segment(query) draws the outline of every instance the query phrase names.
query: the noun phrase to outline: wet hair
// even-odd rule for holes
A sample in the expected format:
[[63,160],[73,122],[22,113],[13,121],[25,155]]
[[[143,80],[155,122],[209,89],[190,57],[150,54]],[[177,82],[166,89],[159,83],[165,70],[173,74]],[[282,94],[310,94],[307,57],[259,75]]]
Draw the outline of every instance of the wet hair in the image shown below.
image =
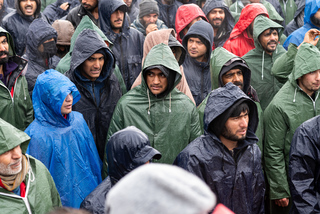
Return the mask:
[[273,31],[276,31],[279,35],[279,29],[277,28],[270,28],[269,31],[270,35]]
[[243,112],[245,112],[249,114],[250,112],[250,110],[247,102],[242,102],[239,106],[238,105],[231,114],[230,117],[237,117]]

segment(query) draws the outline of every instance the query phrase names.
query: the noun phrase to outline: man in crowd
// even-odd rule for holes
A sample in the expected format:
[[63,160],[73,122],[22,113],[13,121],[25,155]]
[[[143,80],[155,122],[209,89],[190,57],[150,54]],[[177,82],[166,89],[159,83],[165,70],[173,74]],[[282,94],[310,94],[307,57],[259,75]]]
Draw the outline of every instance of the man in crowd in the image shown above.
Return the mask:
[[176,14],[175,27],[175,29],[177,33],[177,39],[181,44],[183,38],[194,23],[200,20],[204,20],[208,22],[208,21],[205,15],[200,7],[194,4],[186,4],[179,7]]
[[217,196],[218,201],[223,204],[236,213],[264,213],[264,195],[265,191],[264,180],[261,165],[261,154],[260,150],[256,144],[258,140],[254,133],[258,124],[258,116],[256,104],[247,96],[243,92],[239,87],[231,83],[227,83],[224,87],[218,88],[210,93],[205,110],[204,117],[204,127],[205,133],[189,144],[177,157],[174,164],[196,175],[204,181]]
[[103,159],[105,152],[105,147],[107,132],[112,115],[115,107],[122,94],[120,88],[119,83],[112,71],[114,67],[114,56],[103,40],[96,31],[89,29],[84,29],[78,36],[75,42],[71,58],[70,69],[66,74],[76,86],[81,94],[81,98],[73,107],[74,110],[83,114],[84,118],[87,123],[95,141],[100,158]]
[[2,27],[2,21],[5,16],[11,12],[14,11],[14,10],[4,3],[4,0],[0,0],[0,24]]
[[292,201],[292,206],[291,213],[297,214],[302,213],[307,213],[320,212],[320,200],[318,200],[320,193],[320,182],[319,178],[320,164],[320,138],[319,133],[320,125],[319,116],[318,116],[305,122],[296,130],[291,143],[288,177]]
[[193,24],[186,35],[184,37],[182,43],[187,52],[185,60],[182,66],[184,70],[185,75],[192,94],[197,106],[201,103],[211,90],[210,66],[209,65],[211,52],[212,52],[211,48],[213,43],[213,31],[208,22],[201,20]]
[[271,210],[278,213],[289,213],[291,203],[289,185],[287,179],[287,171],[288,167],[290,146],[293,135],[296,129],[305,121],[319,114],[320,110],[319,90],[320,84],[320,62],[317,60],[320,56],[320,52],[314,45],[307,43],[303,43],[299,49],[295,59],[295,66],[293,72],[290,74],[289,79],[283,86],[266,109],[264,113],[265,125],[265,147],[264,155],[266,176],[269,186],[268,192],[271,202]]
[[306,32],[313,28],[320,30],[320,0],[306,0],[304,12],[304,24],[302,27],[295,31],[290,35],[288,37],[282,46],[286,49],[288,49],[289,44],[292,43],[298,46],[303,42]]
[[98,0],[80,0],[81,4],[76,7],[73,8],[68,14],[66,18],[66,20],[70,21],[73,24],[74,28],[77,28],[82,18],[87,15],[98,27],[100,25],[99,21],[98,4]]
[[108,133],[108,139],[116,132],[128,126],[135,126],[148,135],[151,145],[162,154],[161,163],[172,164],[175,158],[179,153],[187,144],[200,135],[199,118],[194,105],[190,99],[184,94],[178,91],[175,87],[179,82],[181,78],[180,68],[170,48],[166,45],[162,43],[153,47],[145,58],[144,65],[142,72],[142,80],[141,84],[137,86],[124,95],[119,101],[113,114]]
[[232,30],[234,26],[234,20],[228,7],[223,0],[208,0],[205,4],[203,8],[202,8],[214,31],[214,42],[212,47],[212,51],[213,50],[218,47],[222,47],[227,39],[228,39]]
[[0,28],[0,87],[0,92],[1,96],[0,103],[1,107],[0,114],[0,118],[8,122],[20,130],[24,131],[33,120],[33,113],[32,102],[29,95],[27,86],[27,82],[25,77],[27,61],[16,55],[14,48],[13,40],[10,34],[2,28]]
[[119,68],[123,77],[127,90],[131,90],[130,89],[133,83],[141,71],[141,62],[143,54],[143,49],[144,37],[142,33],[135,29],[129,27],[129,25],[126,14],[127,8],[126,4],[121,0],[116,0],[112,1],[106,0],[99,0],[99,13],[104,15],[100,15],[100,23],[101,29],[104,33],[111,41],[113,44],[112,50],[115,56],[117,65]]
[[45,166],[41,162],[30,156],[25,154],[30,138],[27,134],[17,129],[8,123],[0,119],[0,137],[1,139],[0,146],[0,200],[1,212],[6,213],[16,213],[18,209],[22,213],[46,213],[50,211],[55,207],[61,206],[60,198],[54,182],[50,174]]
[[175,25],[176,13],[178,9],[182,4],[180,1],[176,0],[156,0],[158,4],[159,8],[159,19],[163,21],[168,28],[174,28],[175,30]]
[[293,32],[304,25],[304,11],[306,2],[304,1],[299,1],[296,12],[295,12],[293,20],[290,21],[286,26],[284,32],[285,35],[288,36]]
[[260,102],[262,110],[266,108],[271,101],[275,94],[278,92],[282,85],[271,73],[271,69],[275,60],[287,51],[278,43],[280,37],[282,33],[283,27],[264,16],[259,16],[255,18],[253,32],[253,36],[255,44],[255,48],[242,57],[247,63],[251,71],[251,84],[257,92]]
[[124,1],[126,4],[128,8],[127,13],[130,19],[130,23],[132,23],[139,15],[139,2],[140,4],[141,0],[124,0]]
[[159,19],[158,20],[159,13],[159,9],[156,1],[154,0],[143,0],[139,5],[140,10],[138,19],[137,17],[130,26],[135,28],[145,35],[145,36],[149,33],[153,31],[164,29],[167,29],[167,27],[164,23],[164,22]]
[[32,21],[36,19],[41,17],[45,19],[40,12],[41,4],[40,0],[18,0],[14,2],[16,11],[7,15],[3,18],[2,23],[3,28],[7,30],[13,37],[15,46],[15,50],[18,56],[22,56],[25,52],[26,44],[26,32],[28,32],[28,28]]

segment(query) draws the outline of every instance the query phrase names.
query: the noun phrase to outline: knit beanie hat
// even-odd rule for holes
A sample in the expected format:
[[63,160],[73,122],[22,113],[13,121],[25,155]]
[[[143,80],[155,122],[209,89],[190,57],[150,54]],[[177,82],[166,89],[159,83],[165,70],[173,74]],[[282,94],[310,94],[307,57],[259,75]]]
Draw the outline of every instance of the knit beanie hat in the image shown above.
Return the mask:
[[140,9],[139,18],[143,18],[142,17],[147,15],[150,14],[157,13],[155,14],[159,15],[159,8],[156,1],[154,0],[143,0],[139,5]]
[[119,213],[124,214],[157,214],[161,213],[170,214],[178,214],[182,213],[187,214],[206,214],[210,212],[216,203],[216,198],[210,189],[201,179],[187,171],[176,166],[162,164],[151,163],[142,166],[134,170],[123,178],[112,188],[108,194],[105,207],[105,214],[115,214]]

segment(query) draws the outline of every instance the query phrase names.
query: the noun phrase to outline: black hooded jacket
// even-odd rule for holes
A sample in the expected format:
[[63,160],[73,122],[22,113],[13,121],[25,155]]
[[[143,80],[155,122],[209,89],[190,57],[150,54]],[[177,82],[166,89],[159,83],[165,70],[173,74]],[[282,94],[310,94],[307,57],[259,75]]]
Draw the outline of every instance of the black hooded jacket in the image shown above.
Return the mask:
[[[261,164],[261,152],[256,144],[258,140],[254,133],[258,124],[258,119],[257,108],[254,102],[247,96],[236,86],[231,83],[227,83],[224,87],[219,88],[211,92],[209,96],[204,115],[204,135],[202,135],[189,144],[177,157],[174,164],[196,175],[206,182],[211,189],[216,195],[219,203],[222,203],[236,213],[264,213],[264,199],[265,187]],[[249,105],[250,112],[248,128],[246,137],[243,141],[238,141],[238,146],[231,152],[209,128],[212,122],[219,123],[219,121],[215,121],[225,112],[241,99],[246,100]]]
[[211,90],[211,85],[210,68],[209,64],[210,60],[210,57],[212,50],[211,48],[213,43],[213,30],[210,24],[205,21],[201,20],[191,26],[188,32],[184,37],[182,43],[185,49],[187,50],[188,39],[193,36],[197,37],[199,36],[205,41],[204,45],[205,43],[207,49],[206,56],[206,62],[199,62],[188,54],[186,55],[184,63],[182,64],[187,82],[190,88],[192,94],[197,106],[203,101]]
[[302,0],[298,2],[297,9],[293,20],[291,20],[285,28],[284,33],[287,37],[288,36],[293,32],[296,30],[304,25],[303,18],[301,24],[301,26],[298,23],[298,18],[301,13],[304,12],[305,5],[306,1]]
[[218,47],[222,47],[227,39],[229,38],[231,32],[234,27],[234,19],[228,7],[224,1],[222,0],[207,0],[205,4],[202,9],[205,15],[208,17],[209,12],[213,9],[218,8],[224,9],[225,15],[225,16],[224,20],[215,37],[214,38],[214,47],[213,49]]
[[141,71],[142,65],[143,51],[144,35],[136,29],[130,28],[126,15],[123,19],[123,25],[120,33],[118,34],[113,31],[111,27],[110,18],[112,13],[116,11],[120,7],[127,7],[125,3],[121,0],[99,0],[99,15],[100,27],[103,32],[113,44],[112,50],[114,54],[117,61],[116,62],[120,70],[126,85],[127,90],[130,90],[133,83],[138,76]]
[[[66,76],[68,76],[72,82],[74,82],[78,89],[81,95],[81,99],[73,106],[73,110],[77,111],[83,114],[83,116],[94,138],[100,158],[103,159],[107,133],[112,115],[115,107],[122,94],[118,80],[112,72],[112,68],[114,67],[114,58],[112,53],[103,40],[96,31],[89,29],[84,29],[79,35],[76,40],[72,54],[70,65],[70,70],[66,72]],[[79,71],[79,66],[99,49],[103,49],[106,57],[104,66],[99,78],[94,81],[84,81],[75,73]],[[90,84],[93,91],[96,89],[97,81],[103,82],[103,87],[99,90],[100,97],[98,106],[92,93],[87,88],[88,84]]]
[[99,27],[100,27],[100,24],[98,20],[96,20],[92,14],[92,13],[82,6],[82,4],[79,4],[79,5],[75,7],[71,10],[70,11],[65,19],[71,22],[73,24],[74,28],[78,28],[77,27],[80,23],[83,17],[87,15],[92,21],[95,24]]

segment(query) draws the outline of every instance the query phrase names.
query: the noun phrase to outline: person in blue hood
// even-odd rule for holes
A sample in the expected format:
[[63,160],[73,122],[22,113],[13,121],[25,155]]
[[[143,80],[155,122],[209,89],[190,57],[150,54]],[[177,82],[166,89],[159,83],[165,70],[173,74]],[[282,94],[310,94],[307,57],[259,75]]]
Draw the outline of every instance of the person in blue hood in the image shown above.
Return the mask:
[[27,151],[27,153],[33,156],[42,162],[50,172],[54,180],[62,201],[62,205],[77,208],[79,208],[81,202],[101,181],[101,162],[91,133],[82,115],[78,112],[72,111],[72,105],[78,102],[81,96],[75,85],[66,77],[57,71],[50,69],[38,76],[33,93],[33,103],[35,111],[35,119],[25,131],[31,138]]
[[313,28],[320,30],[320,0],[306,0],[304,12],[304,25],[289,35],[285,42],[284,41],[283,47],[287,50],[290,43],[292,43],[298,46],[303,42],[306,32]]
[[204,20],[200,20],[193,24],[186,35],[183,38],[182,43],[184,47],[187,51],[187,54],[184,63],[182,64],[187,82],[190,88],[192,94],[197,106],[202,102],[211,90],[211,84],[210,67],[209,63],[212,50],[211,48],[213,43],[213,30],[210,24]]
[[257,145],[258,139],[255,134],[258,123],[258,117],[257,108],[254,102],[238,87],[231,83],[227,83],[224,87],[219,88],[211,92],[208,98],[204,114],[204,135],[202,135],[190,143],[177,157],[174,164],[200,177],[211,189],[216,195],[219,203],[223,204],[236,213],[245,213],[249,214],[264,213],[264,200],[265,186],[261,164],[261,152]]
[[51,58],[56,54],[57,50],[56,45],[57,37],[57,33],[55,29],[51,25],[45,21],[41,19],[36,19],[30,26],[26,36],[27,37],[26,48],[26,53],[24,56],[28,61],[28,67],[26,77],[28,84],[28,88],[30,96],[32,97],[32,92],[36,81],[39,74],[43,73],[47,69],[51,68]]
[[106,36],[110,39],[113,44],[112,50],[114,54],[117,61],[116,62],[120,70],[122,75],[128,91],[130,90],[133,83],[138,76],[142,69],[143,47],[144,39],[144,35],[136,29],[130,27],[127,16],[127,7],[125,3],[121,0],[99,0],[99,12],[100,16],[99,20],[101,29]]
[[133,126],[128,127],[119,131],[112,135],[107,145],[106,150],[106,154],[108,165],[108,172],[109,176],[91,193],[89,194],[81,204],[80,208],[86,209],[87,210],[94,214],[104,213],[107,194],[114,185],[122,178],[130,172],[138,167],[150,162],[153,159],[160,159],[161,157],[160,152],[150,146],[150,142],[147,135],[137,128]]
[[65,75],[76,85],[80,92],[81,98],[79,102],[74,106],[74,110],[78,111],[82,113],[87,123],[94,138],[101,160],[103,159],[107,133],[112,115],[116,105],[122,94],[118,80],[113,72],[115,58],[105,42],[95,30],[89,29],[84,29],[78,36],[75,42],[71,56],[70,69]]

